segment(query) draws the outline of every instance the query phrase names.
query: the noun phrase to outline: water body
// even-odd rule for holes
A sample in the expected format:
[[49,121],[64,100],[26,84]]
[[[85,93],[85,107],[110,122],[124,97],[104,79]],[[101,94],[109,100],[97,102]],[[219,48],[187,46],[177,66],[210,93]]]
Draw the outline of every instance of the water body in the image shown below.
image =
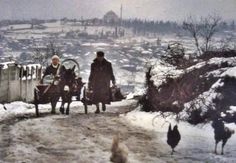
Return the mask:
[[113,10],[119,14],[121,4],[123,4],[123,16],[126,18],[131,18],[138,17],[144,19],[175,20],[180,21],[191,15],[203,16],[214,13],[220,15],[226,20],[235,19],[236,11],[236,0],[0,0],[0,19],[23,19],[40,18],[42,19],[59,18],[67,17],[72,18],[79,18],[83,17],[86,18],[97,17],[101,18],[108,10]]

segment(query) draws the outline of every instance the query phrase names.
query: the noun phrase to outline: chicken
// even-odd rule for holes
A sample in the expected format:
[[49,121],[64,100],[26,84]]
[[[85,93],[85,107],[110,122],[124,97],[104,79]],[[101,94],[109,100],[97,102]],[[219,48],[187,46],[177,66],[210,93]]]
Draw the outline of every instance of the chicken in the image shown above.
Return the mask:
[[222,142],[222,148],[221,153],[223,156],[224,152],[224,147],[229,138],[234,134],[234,130],[232,130],[227,127],[226,128],[222,120],[221,119],[217,119],[213,121],[212,126],[214,130],[215,138],[215,154],[217,154],[217,145],[221,140]]
[[172,149],[171,155],[172,154],[175,152],[174,149],[178,144],[181,139],[181,137],[180,133],[178,129],[178,127],[176,124],[173,129],[173,131],[171,125],[170,123],[167,135],[167,142],[168,144]]
[[110,160],[111,162],[116,163],[127,163],[128,161],[128,149],[124,144],[120,144],[119,139],[119,135],[115,135],[117,136],[114,136],[112,145],[111,150],[112,156],[111,154]]
[[4,110],[6,110],[8,109],[4,106],[6,105],[3,105]]

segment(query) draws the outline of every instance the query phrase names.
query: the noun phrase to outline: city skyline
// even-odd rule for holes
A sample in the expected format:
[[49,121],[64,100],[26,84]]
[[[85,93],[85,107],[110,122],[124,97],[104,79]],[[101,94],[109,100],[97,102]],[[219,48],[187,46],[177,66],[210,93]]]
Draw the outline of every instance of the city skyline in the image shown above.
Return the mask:
[[164,0],[101,0],[97,1],[93,0],[72,0],[68,1],[64,0],[20,0],[22,1],[14,0],[0,0],[0,19],[12,19],[17,20],[37,18],[40,19],[50,19],[55,18],[59,19],[65,17],[78,19],[82,17],[87,18],[95,18],[93,17],[101,18],[107,11],[111,10],[115,11],[119,16],[120,12],[120,7],[123,3],[123,18],[138,18],[152,20],[177,21],[181,21],[190,15],[205,16],[211,14],[217,14],[225,20],[230,20],[235,19],[236,11],[236,1],[232,0]]

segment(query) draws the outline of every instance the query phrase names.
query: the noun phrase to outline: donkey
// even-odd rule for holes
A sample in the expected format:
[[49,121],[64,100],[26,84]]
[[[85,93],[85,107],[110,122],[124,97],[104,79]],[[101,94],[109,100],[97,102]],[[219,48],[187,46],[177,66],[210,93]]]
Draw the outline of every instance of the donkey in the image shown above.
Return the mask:
[[59,86],[60,84],[61,91],[62,105],[61,103],[60,112],[63,114],[65,114],[65,110],[64,106],[66,102],[67,103],[66,114],[67,115],[69,115],[70,107],[70,105],[72,101],[73,92],[73,88],[76,83],[76,81],[75,66],[71,69],[65,69],[62,75],[61,76],[61,80]]

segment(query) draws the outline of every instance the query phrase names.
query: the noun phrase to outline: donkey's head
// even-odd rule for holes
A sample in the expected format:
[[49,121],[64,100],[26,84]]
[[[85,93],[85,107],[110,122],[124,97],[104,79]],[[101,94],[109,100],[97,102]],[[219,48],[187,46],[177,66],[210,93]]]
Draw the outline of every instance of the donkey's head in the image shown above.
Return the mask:
[[75,72],[75,65],[73,68],[69,69],[65,69],[63,74],[62,77],[61,77],[64,84],[64,85],[68,85],[66,86],[71,87],[75,82],[76,75]]

